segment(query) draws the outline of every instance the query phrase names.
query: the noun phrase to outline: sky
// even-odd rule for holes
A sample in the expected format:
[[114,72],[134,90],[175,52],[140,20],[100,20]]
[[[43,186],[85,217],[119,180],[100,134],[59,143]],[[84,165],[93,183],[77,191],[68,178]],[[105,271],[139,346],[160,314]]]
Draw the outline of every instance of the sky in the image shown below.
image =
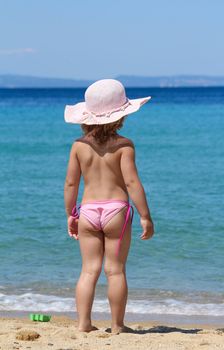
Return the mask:
[[121,75],[160,76],[165,75],[176,75],[183,74],[224,76],[224,0],[54,0],[0,0],[0,74],[13,74],[78,79],[95,79],[112,78]]

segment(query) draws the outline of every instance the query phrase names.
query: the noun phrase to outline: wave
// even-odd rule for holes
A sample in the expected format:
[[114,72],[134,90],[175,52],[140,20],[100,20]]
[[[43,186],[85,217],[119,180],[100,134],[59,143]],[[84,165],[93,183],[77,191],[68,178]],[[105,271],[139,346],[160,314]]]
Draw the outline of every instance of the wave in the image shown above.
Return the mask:
[[[193,315],[202,316],[224,316],[224,303],[193,303],[184,301],[176,300],[172,298],[167,298],[159,300],[129,299],[127,306],[126,311],[130,313],[143,314],[162,314],[185,315],[189,316]],[[0,311],[28,311],[57,312],[75,312],[76,310],[75,303],[73,298],[56,296],[54,295],[48,295],[32,293],[27,293],[19,295],[13,294],[6,294],[0,293]],[[107,299],[103,298],[96,298],[93,307],[93,312],[104,313],[109,313],[110,311]]]

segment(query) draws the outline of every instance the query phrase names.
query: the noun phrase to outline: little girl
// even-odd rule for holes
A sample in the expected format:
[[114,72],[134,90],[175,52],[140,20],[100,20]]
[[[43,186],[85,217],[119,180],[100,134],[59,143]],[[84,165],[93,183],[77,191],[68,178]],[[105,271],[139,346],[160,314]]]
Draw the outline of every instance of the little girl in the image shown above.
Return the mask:
[[[152,220],[146,198],[145,192],[138,175],[135,163],[135,150],[132,141],[116,133],[121,128],[125,117],[139,109],[150,97],[128,100],[123,86],[119,81],[111,79],[100,80],[89,86],[85,93],[85,101],[72,106],[67,105],[65,109],[65,121],[69,123],[76,123],[81,125],[84,132],[84,136],[76,140],[71,149],[64,189],[65,207],[68,219],[68,233],[79,241],[82,258],[82,270],[76,288],[76,301],[78,316],[78,330],[86,332],[96,329],[91,322],[91,311],[94,298],[95,287],[101,271],[104,259],[104,269],[108,282],[108,297],[110,305],[112,322],[110,330],[114,333],[125,332],[124,318],[128,292],[125,267],[131,240],[131,226],[133,214],[133,208],[128,201],[130,197],[140,216],[140,221],[143,231],[141,235],[142,241],[151,238],[154,232]],[[79,215],[77,209],[76,204],[81,174],[84,180],[84,190]]]

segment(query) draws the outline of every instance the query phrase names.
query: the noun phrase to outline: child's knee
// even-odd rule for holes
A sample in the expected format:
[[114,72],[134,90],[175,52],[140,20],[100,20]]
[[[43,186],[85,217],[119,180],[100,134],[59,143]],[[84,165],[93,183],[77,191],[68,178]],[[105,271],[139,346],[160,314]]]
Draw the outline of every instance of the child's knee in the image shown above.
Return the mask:
[[125,273],[125,266],[122,264],[113,265],[109,264],[105,264],[104,269],[105,274],[107,277],[108,279],[111,276],[120,275]]
[[98,279],[99,275],[100,276],[102,269],[102,264],[98,263],[96,264],[92,263],[94,264],[90,264],[83,266],[82,273],[89,276],[89,277],[94,279]]

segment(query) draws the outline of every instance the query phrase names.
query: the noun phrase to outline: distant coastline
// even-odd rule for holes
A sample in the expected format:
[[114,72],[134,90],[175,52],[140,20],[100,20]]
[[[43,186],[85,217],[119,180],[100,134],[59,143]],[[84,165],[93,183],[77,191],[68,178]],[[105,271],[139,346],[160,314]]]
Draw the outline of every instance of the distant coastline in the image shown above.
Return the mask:
[[[201,75],[185,75],[163,76],[152,77],[148,76],[141,76],[121,75],[114,78],[119,80],[127,87],[143,88],[144,87],[158,87],[162,88],[169,87],[220,87],[224,86],[224,77]],[[0,74],[0,88],[6,88],[10,89],[17,88],[85,88],[95,81],[92,80],[72,79],[40,77],[24,75],[8,74]]]

